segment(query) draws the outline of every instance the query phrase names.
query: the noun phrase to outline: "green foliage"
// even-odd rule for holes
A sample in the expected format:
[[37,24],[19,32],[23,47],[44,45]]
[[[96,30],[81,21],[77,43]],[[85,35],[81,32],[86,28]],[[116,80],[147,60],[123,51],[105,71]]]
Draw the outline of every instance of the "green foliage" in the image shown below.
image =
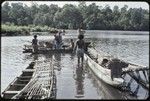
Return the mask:
[[5,24],[2,24],[1,27],[2,27],[1,30],[2,35],[10,36],[15,35],[30,35],[30,32],[48,32],[53,33],[54,31],[54,33],[58,31],[58,29],[53,28],[46,26],[36,26],[32,25],[26,26],[19,26],[9,23]]
[[[145,31],[149,31],[149,10],[147,10],[140,8],[128,8],[127,4],[123,6],[125,7],[119,8],[118,6],[114,6],[112,10],[109,5],[104,6],[106,7],[98,6],[94,3],[91,4],[87,6],[85,1],[80,1],[78,6],[75,6],[71,4],[67,4],[65,5],[61,8],[56,5],[52,4],[49,6],[45,4],[41,5],[35,4],[35,3],[30,6],[24,5],[21,3],[13,3],[9,6],[9,2],[5,2],[3,6],[2,7],[2,14],[1,12],[2,20],[2,24],[8,25],[13,24],[19,26],[32,26],[29,29],[35,31],[46,31],[50,28],[69,29],[76,29],[80,27],[84,29],[95,30],[132,30]],[[9,30],[13,31],[15,30],[19,32],[20,31],[27,28],[14,27],[10,28],[6,26],[2,28],[8,28],[4,30]],[[37,27],[32,27],[35,25]]]

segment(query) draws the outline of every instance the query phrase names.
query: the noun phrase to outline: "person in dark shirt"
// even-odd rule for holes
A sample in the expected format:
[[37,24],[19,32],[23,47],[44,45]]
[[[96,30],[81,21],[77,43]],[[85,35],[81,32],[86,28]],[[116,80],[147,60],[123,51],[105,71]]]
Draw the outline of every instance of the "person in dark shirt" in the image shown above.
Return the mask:
[[[84,36],[83,35],[80,35],[78,37],[79,40],[77,40],[76,44],[75,44],[74,52],[77,49],[78,64],[80,63],[80,57],[83,64],[83,59],[84,59],[84,48],[85,48],[85,43],[84,40],[83,40]],[[77,48],[78,48],[78,49]]]
[[111,60],[108,65],[108,68],[111,69],[111,78],[113,81],[113,78],[120,78],[122,73],[122,68],[124,68],[128,67],[128,63],[126,63],[116,58],[115,58],[111,59]]
[[62,37],[61,32],[58,32],[55,38],[56,42],[56,47],[57,45],[56,49],[61,49],[62,43],[63,45],[62,41]]
[[38,49],[38,44],[37,35],[34,35],[34,39],[32,40],[33,52],[36,53],[37,53]]

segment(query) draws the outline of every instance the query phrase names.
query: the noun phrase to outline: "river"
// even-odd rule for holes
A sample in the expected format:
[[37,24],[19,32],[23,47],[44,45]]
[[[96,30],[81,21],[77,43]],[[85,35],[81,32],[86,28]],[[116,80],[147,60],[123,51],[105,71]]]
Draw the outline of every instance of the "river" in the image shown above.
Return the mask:
[[[33,36],[14,36],[8,37],[1,37],[1,91],[2,93],[13,79],[21,74],[22,70],[24,70],[29,64],[31,62],[35,60],[46,60],[52,58],[53,55],[54,59],[54,64],[57,80],[57,99],[124,99],[125,97],[124,93],[121,92],[100,81],[87,69],[85,65],[84,64],[84,69],[83,71],[79,70],[78,66],[77,65],[77,57],[71,54],[51,54],[45,55],[39,54],[35,56],[36,55],[32,55],[29,53],[22,53],[22,50],[24,46],[24,44],[32,44],[28,41],[32,41]],[[108,31],[90,30],[86,30],[85,39],[85,40],[93,42],[95,47],[97,50],[101,50],[110,54],[116,57],[129,62],[138,64],[140,65],[149,66],[149,32],[124,31]],[[77,35],[76,30],[67,30],[65,35],[63,37],[64,42],[69,42],[71,37],[75,42],[77,39]],[[146,94],[150,92],[144,90],[141,86],[137,99],[145,99],[147,95]],[[46,35],[42,36],[38,35],[38,40],[51,40],[53,39],[53,35]]]

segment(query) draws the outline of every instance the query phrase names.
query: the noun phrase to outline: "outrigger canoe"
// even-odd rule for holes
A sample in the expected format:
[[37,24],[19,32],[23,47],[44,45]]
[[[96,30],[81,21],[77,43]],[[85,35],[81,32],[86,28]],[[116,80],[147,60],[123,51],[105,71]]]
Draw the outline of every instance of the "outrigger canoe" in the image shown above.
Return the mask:
[[24,70],[23,70],[21,75],[20,76],[15,78],[8,86],[3,92],[2,95],[3,93],[3,98],[8,99],[10,99],[19,93],[20,93],[20,92],[30,81],[34,73],[35,69],[34,68],[34,64],[36,63],[32,62],[31,62],[29,66]]
[[84,54],[84,58],[86,62],[88,65],[88,66],[93,72],[97,77],[106,83],[112,85],[112,86],[116,86],[117,88],[117,86],[122,84],[124,81],[122,78],[114,78],[112,81],[111,76],[111,70],[104,67],[103,67],[93,60],[86,54]]
[[[98,51],[92,48],[88,48],[88,52],[84,55],[84,58],[87,63],[89,66],[89,67],[97,77],[106,83],[113,86],[117,86],[121,85],[124,81],[124,79],[120,76],[121,77],[115,77],[112,81],[111,74],[111,68],[110,70],[109,65],[112,65],[113,62],[111,61],[115,58],[109,54],[107,54],[107,53],[100,50]],[[121,74],[132,72],[141,70],[145,70],[149,69],[148,67],[135,64],[123,61],[124,60],[116,59],[119,60],[117,65],[115,66],[114,64],[114,68],[119,68],[117,67],[121,68],[121,71],[119,71],[120,75],[123,75]],[[107,60],[106,64],[105,62],[104,64],[104,60]]]

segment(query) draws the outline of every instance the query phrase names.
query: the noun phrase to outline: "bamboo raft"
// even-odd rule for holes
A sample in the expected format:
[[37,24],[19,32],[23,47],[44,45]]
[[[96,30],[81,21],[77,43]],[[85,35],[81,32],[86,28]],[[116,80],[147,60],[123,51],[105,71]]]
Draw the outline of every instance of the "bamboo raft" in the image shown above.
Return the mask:
[[52,99],[56,97],[56,78],[54,73],[53,66],[52,62],[49,63],[49,64],[42,62],[38,62],[37,64],[36,62],[35,68],[36,68],[33,78],[31,80],[23,90],[19,93],[12,98],[14,99]]
[[[121,75],[127,74],[137,82],[144,87],[144,88],[149,89],[149,67],[145,66],[138,65],[126,62],[122,60],[118,59],[120,62],[119,61],[120,69],[121,67],[122,71],[118,71],[122,74]],[[96,63],[102,66],[103,67],[108,69],[108,66],[111,62],[114,57],[106,53],[99,50],[99,51],[96,50],[92,48],[88,48],[88,53],[87,53],[90,57],[91,59],[95,61],[95,63]],[[104,63],[104,59],[105,60],[107,59],[108,62],[106,63]],[[125,68],[122,64],[126,65]],[[95,72],[96,74],[96,71]]]
[[28,83],[29,83],[33,76],[35,70],[34,67],[35,63],[33,62],[31,62],[28,67],[24,70],[23,70],[21,75],[20,76],[15,78],[8,86],[3,92],[2,95],[3,93],[3,98],[8,99],[10,99],[21,92],[22,89],[25,88]]
[[55,75],[52,61],[48,61],[48,63],[44,61],[35,61],[37,62],[32,62],[24,71],[23,69],[23,73],[18,77],[6,88],[2,94],[4,99],[54,99],[56,96],[56,77]]

